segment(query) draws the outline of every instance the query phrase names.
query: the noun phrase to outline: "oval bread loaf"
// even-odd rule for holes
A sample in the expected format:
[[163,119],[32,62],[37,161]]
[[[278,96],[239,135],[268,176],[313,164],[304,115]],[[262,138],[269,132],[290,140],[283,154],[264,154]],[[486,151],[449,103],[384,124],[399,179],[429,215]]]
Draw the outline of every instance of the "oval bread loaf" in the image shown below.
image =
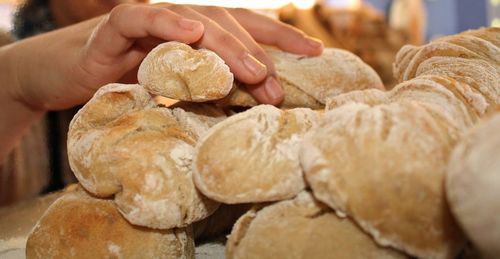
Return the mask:
[[[270,56],[274,62],[278,80],[279,80],[283,88],[285,95],[284,100],[280,107],[285,108],[307,107],[313,109],[318,109],[324,107],[327,98],[341,94],[350,91],[367,89],[371,88],[383,90],[384,86],[380,78],[373,69],[363,62],[361,59],[350,52],[338,49],[328,48],[323,51],[322,55],[315,57],[308,57],[284,52],[277,49],[268,47],[266,51]],[[246,93],[242,85],[238,85],[229,96],[222,100],[219,104],[233,106],[243,106],[247,107],[259,105],[247,91]]]
[[228,204],[272,201],[291,198],[301,191],[305,186],[298,158],[299,144],[303,134],[313,126],[319,118],[319,113],[309,109],[280,110],[274,106],[266,105],[260,105],[244,112],[234,115],[213,127],[197,145],[193,166],[194,180],[197,187],[201,192],[212,199]]
[[29,235],[26,247],[26,256],[31,259],[40,258],[150,258],[194,258],[194,243],[190,227],[166,230],[154,230],[131,225],[119,212],[115,204],[112,200],[99,199],[92,197],[80,188],[65,194],[53,203],[47,210]]
[[278,202],[258,210],[251,210],[241,217],[234,226],[231,234],[228,239],[226,247],[226,257],[230,259],[256,258],[260,259],[269,258],[315,258],[319,259],[324,258],[348,259],[381,258],[387,259],[394,258],[408,258],[407,256],[390,248],[384,248],[379,246],[351,220],[347,218],[340,218],[330,209],[314,200],[311,194],[302,191],[295,199]]
[[139,67],[138,76],[139,83],[151,93],[178,100],[197,102],[201,102],[220,99],[228,95],[233,85],[233,75],[230,71],[229,68],[219,56],[210,50],[202,49],[197,50],[193,49],[187,44],[172,41],[160,44],[156,47],[148,54]]

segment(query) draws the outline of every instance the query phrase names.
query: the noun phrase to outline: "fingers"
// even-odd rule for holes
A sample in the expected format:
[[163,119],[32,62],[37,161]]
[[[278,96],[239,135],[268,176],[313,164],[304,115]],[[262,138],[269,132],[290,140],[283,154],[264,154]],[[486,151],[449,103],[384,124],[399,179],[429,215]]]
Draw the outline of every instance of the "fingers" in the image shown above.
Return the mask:
[[98,74],[100,67],[111,66],[121,63],[120,70],[117,74],[123,73],[133,68],[142,59],[145,52],[156,44],[158,39],[165,41],[174,40],[190,44],[195,44],[216,52],[228,65],[238,80],[248,85],[248,90],[259,102],[273,104],[277,104],[283,100],[283,92],[279,83],[276,79],[276,72],[272,61],[257,42],[277,46],[286,51],[300,54],[317,55],[321,53],[323,46],[320,42],[307,36],[299,30],[272,19],[244,9],[232,9],[228,10],[216,7],[207,7],[164,4],[156,5],[121,5],[113,9],[111,13],[104,18],[92,35],[87,51],[93,63],[85,66],[95,68],[91,74]]
[[213,7],[192,6],[192,9],[211,18],[215,22],[220,25],[238,39],[247,49],[252,56],[258,59],[261,63],[265,65],[267,69],[267,75],[265,80],[262,80],[256,84],[247,84],[247,89],[260,103],[279,104],[283,98],[283,91],[276,79],[276,74],[273,62],[262,48],[252,37],[236,20],[233,16],[228,13],[225,9]]
[[[185,17],[197,20],[203,23],[205,30],[204,36],[196,43],[201,47],[209,49],[217,53],[229,66],[237,79],[248,84],[255,84],[264,80],[267,74],[267,70],[265,65],[252,55],[251,51],[241,42],[233,32],[228,31],[224,23],[224,28],[218,23],[212,19],[186,6],[174,5],[169,9]],[[214,16],[219,16],[219,19],[227,19],[223,18],[225,10],[219,7],[220,13],[212,14]]]
[[195,42],[201,38],[203,34],[203,24],[198,21],[187,19],[169,10],[146,5],[120,5],[112,10],[112,11],[101,23],[95,32],[92,37],[90,50],[99,52],[99,56],[103,58],[109,57],[113,58],[128,51],[136,39],[151,36],[166,40],[177,40],[188,44]]
[[284,98],[284,93],[282,88],[275,76],[268,76],[264,82],[254,85],[246,85],[247,90],[255,99],[261,103],[276,105],[280,104]]
[[312,55],[313,56],[322,54],[323,46],[322,41],[308,36],[298,29],[266,16],[257,13],[247,9],[235,8],[228,10],[244,29],[248,31],[251,36],[258,42],[264,43],[264,44],[276,46],[285,51],[298,54]]

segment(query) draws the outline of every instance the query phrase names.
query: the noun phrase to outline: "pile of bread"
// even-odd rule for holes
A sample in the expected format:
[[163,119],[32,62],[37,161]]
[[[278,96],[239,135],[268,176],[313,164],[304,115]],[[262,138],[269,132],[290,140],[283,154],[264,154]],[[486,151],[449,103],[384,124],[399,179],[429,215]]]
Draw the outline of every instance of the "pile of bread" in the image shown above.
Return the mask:
[[[232,226],[226,245],[226,258],[453,258],[461,252],[469,239],[485,257],[500,257],[500,201],[500,112],[500,81],[500,29],[486,28],[440,39],[423,46],[404,46],[396,58],[394,73],[400,84],[386,92],[377,74],[352,53],[328,48],[320,57],[305,57],[268,49],[286,94],[281,107],[258,104],[233,77],[228,68],[218,56],[207,50],[196,50],[177,42],[164,43],[153,50],[140,65],[138,85],[111,84],[102,87],[74,118],[70,126],[68,148],[70,163],[82,187],[73,187],[49,208],[33,230],[26,245],[28,258],[91,257],[194,258],[194,238],[213,236]],[[182,101],[166,108],[154,102],[152,93]],[[233,106],[248,107],[244,112],[234,112]],[[488,121],[475,126],[484,116]]]

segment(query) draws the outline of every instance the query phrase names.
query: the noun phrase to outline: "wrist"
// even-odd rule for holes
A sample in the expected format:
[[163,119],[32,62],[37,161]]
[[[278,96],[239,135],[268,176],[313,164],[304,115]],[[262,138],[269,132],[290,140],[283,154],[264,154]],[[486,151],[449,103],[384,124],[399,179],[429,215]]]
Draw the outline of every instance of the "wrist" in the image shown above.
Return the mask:
[[19,73],[17,69],[19,60],[16,54],[16,44],[13,44],[0,48],[0,122],[0,143],[3,143],[0,147],[0,163],[18,143],[29,127],[43,116],[44,111],[40,109],[35,109],[26,103],[22,96],[22,87],[20,82],[20,78],[25,75]]
[[29,96],[30,80],[33,69],[29,68],[25,63],[24,51],[21,44],[17,43],[14,43],[0,48],[0,71],[2,71],[1,78],[0,98],[5,102],[13,105],[18,108],[22,108],[25,112],[29,112],[39,114],[46,112],[42,105],[37,105]]

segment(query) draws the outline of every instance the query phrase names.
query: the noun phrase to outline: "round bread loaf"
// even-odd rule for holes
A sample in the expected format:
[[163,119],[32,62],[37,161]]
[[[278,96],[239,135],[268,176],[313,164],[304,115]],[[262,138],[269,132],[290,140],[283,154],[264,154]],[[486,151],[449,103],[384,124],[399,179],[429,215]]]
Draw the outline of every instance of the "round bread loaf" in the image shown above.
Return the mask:
[[[277,49],[268,47],[266,51],[273,61],[276,69],[278,79],[282,86],[285,93],[284,100],[280,107],[287,108],[307,107],[313,109],[323,108],[327,98],[351,91],[373,88],[378,89],[384,89],[383,83],[375,71],[358,57],[347,51],[338,49],[328,48],[324,50],[322,55],[315,57],[309,57],[287,53]],[[250,107],[258,105],[251,95],[245,92],[244,88],[240,85],[226,98],[220,103],[225,105]]]
[[233,76],[228,67],[220,57],[210,50],[202,49],[197,50],[193,49],[187,44],[172,41],[160,44],[156,47],[148,54],[139,67],[138,76],[139,83],[151,93],[178,100],[197,102],[201,102],[220,99],[229,94],[233,84]]
[[378,246],[370,236],[365,233],[348,218],[340,218],[330,209],[314,200],[311,194],[302,191],[294,200],[281,201],[258,210],[249,211],[237,221],[227,242],[226,249],[226,258],[231,259],[256,258],[260,259],[269,258],[313,258],[318,259],[325,258],[347,259],[382,258],[386,259],[393,258],[408,258],[407,256],[392,249]]
[[80,189],[65,194],[50,206],[29,235],[26,247],[26,256],[31,259],[40,258],[134,258],[194,258],[194,243],[190,227],[166,230],[154,230],[131,225],[118,211],[113,201],[94,198]]
[[113,196],[121,213],[133,224],[161,229],[169,229],[175,227],[182,227],[208,216],[217,208],[218,203],[210,200],[197,191],[192,180],[191,163],[195,143],[211,126],[224,118],[201,115],[178,108],[156,108],[148,93],[140,85],[129,85],[111,84],[100,89],[95,95],[75,116],[70,126],[68,137],[68,155],[71,167],[82,186],[90,192],[100,197],[108,197]]
[[199,190],[208,197],[217,201],[228,204],[241,203],[253,203],[280,200],[293,197],[305,187],[302,172],[298,158],[299,145],[303,134],[313,126],[319,118],[319,113],[309,109],[280,110],[274,106],[266,105],[260,105],[244,112],[237,114],[214,126],[197,145],[193,165],[194,182]]
[[446,181],[446,191],[451,210],[467,236],[474,244],[485,258],[500,258],[500,203],[499,199],[500,195],[500,112],[471,130],[461,141],[453,151],[450,159]]
[[448,125],[429,114],[426,109],[413,102],[400,102],[370,107],[364,104],[348,104],[327,112],[322,119],[318,127],[314,128],[304,137],[303,146],[300,155],[306,178],[313,191],[316,198],[327,204],[341,215],[346,214],[352,218],[381,245],[393,247],[404,251],[413,256],[424,258],[451,258],[459,252],[464,242],[459,230],[455,224],[447,206],[443,185],[448,156],[455,140],[448,133]]

